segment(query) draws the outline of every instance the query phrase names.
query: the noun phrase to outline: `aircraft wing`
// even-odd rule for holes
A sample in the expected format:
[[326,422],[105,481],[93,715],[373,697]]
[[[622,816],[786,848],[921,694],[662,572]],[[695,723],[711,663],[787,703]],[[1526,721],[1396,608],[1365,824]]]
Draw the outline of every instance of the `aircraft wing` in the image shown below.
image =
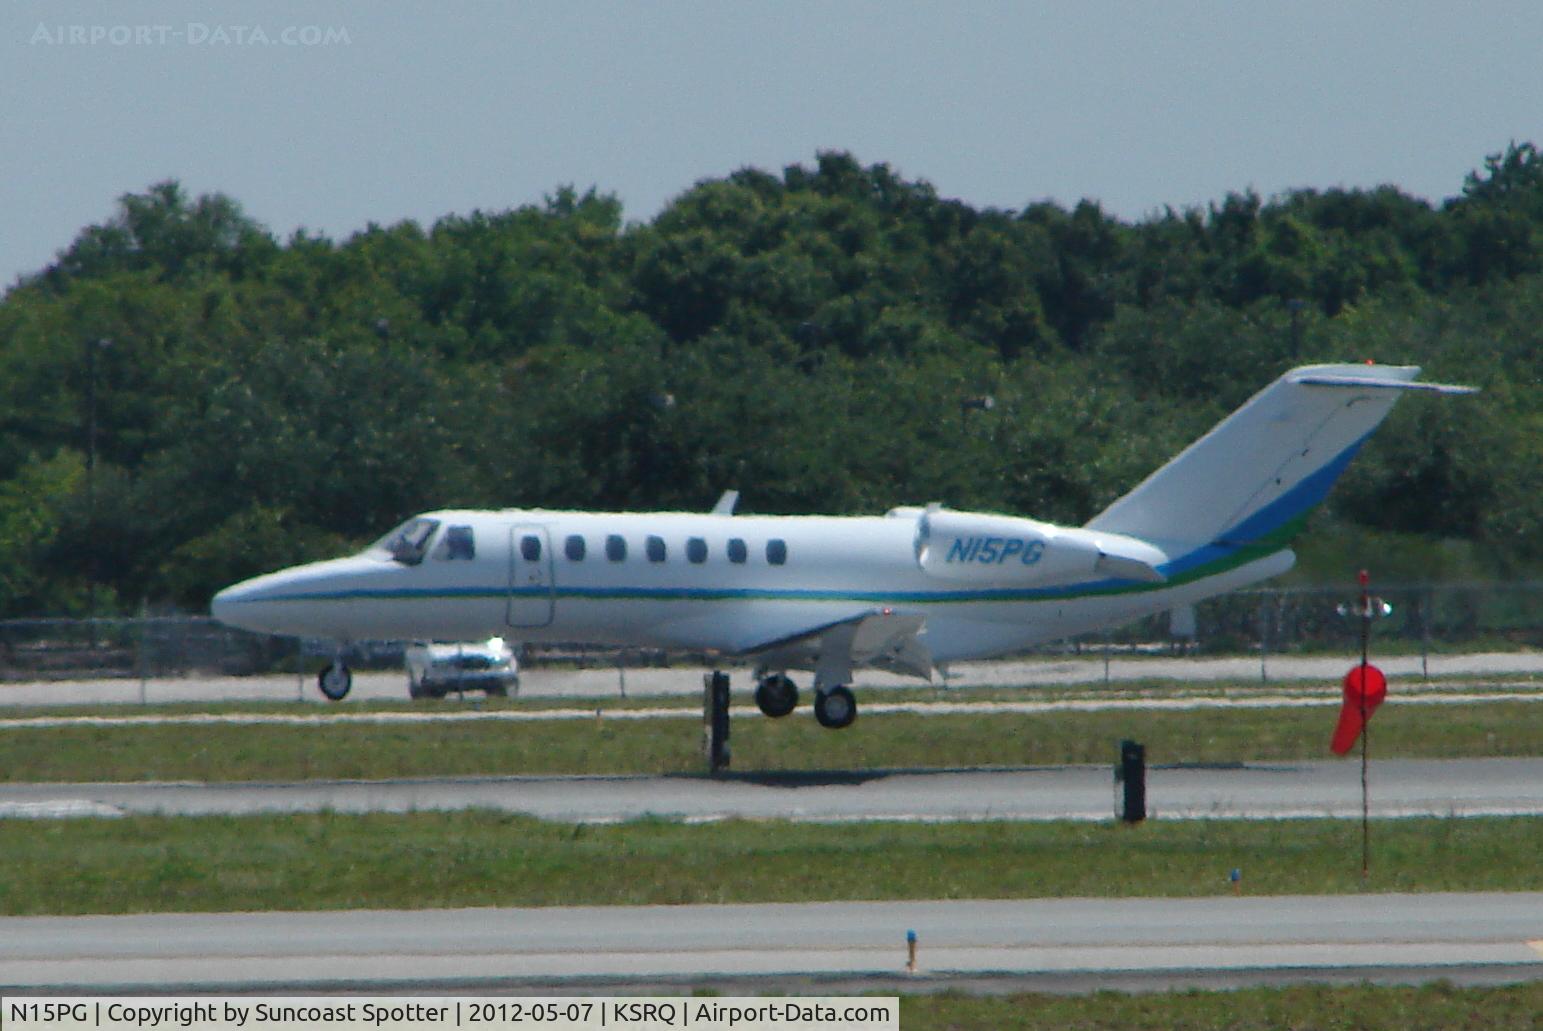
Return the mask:
[[876,610],[745,648],[742,653],[759,658],[765,665],[816,670],[817,682],[836,684],[850,683],[852,668],[871,667],[930,680],[934,666],[930,652],[920,638],[925,622],[924,616],[897,614],[887,610]]

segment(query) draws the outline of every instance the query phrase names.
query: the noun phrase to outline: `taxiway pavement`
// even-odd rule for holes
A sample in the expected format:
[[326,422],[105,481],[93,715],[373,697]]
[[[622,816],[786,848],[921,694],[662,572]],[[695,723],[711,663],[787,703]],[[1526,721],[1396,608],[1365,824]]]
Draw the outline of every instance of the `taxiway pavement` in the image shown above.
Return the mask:
[[[1108,660],[1092,654],[960,663],[949,668],[948,687],[1033,686],[1132,682],[1150,678],[1192,682],[1318,680],[1332,693],[1352,660],[1347,656],[1180,657],[1116,655]],[[290,676],[151,678],[144,681],[130,678],[0,684],[0,706],[80,705],[241,701],[305,701],[326,705],[317,691],[314,674]],[[533,667],[523,672],[520,696],[587,698],[662,695],[701,695],[703,668],[621,668],[610,666],[579,669]],[[1468,676],[1480,681],[1493,677],[1543,676],[1543,651],[1454,655],[1376,656],[1377,665],[1391,677],[1416,682],[1428,671],[1431,677]],[[401,670],[390,672],[358,672],[346,702],[407,699],[407,679]],[[859,675],[858,693],[875,688],[919,685],[919,680],[866,670]],[[737,688],[749,686],[748,670],[731,670]]]
[[[349,813],[430,811],[480,808],[527,814],[559,822],[614,822],[653,816],[700,822],[737,818],[814,822],[998,820],[1110,820],[1116,811],[1112,765],[973,770],[736,773],[723,776],[535,776],[273,783],[0,784],[0,817],[119,816],[129,814],[204,815],[332,811]],[[1150,767],[1146,803],[1154,818],[1358,818],[1361,812],[1360,763],[1350,760]],[[1517,815],[1543,815],[1543,757],[1439,760],[1378,760],[1371,769],[1371,813],[1375,817]]]
[[[1197,972],[1230,973],[1240,982],[1341,979],[1348,973],[1371,979],[1525,980],[1543,977],[1543,892],[1234,898],[986,900],[644,907],[588,907],[2,918],[0,922],[0,988],[46,990],[133,991],[411,990],[450,985],[479,990],[581,989],[664,979],[689,984],[736,977],[762,979],[764,991],[793,976],[899,979],[919,990],[970,975],[1090,978],[1095,984],[1140,973],[1178,982]],[[906,931],[919,936],[917,971],[906,972]]]

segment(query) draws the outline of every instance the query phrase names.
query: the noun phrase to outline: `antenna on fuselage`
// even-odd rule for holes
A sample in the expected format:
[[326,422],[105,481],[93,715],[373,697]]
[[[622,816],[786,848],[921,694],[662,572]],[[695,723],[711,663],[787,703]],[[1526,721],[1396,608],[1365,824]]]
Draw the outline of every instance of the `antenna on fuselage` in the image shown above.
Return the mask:
[[735,490],[726,490],[720,497],[709,513],[716,515],[732,516],[739,500],[739,492]]

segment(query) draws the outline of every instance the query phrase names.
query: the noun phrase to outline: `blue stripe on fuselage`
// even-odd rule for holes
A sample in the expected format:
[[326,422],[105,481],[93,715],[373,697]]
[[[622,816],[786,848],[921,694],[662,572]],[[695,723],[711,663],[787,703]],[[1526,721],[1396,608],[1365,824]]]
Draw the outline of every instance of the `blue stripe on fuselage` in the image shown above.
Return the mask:
[[[852,601],[878,603],[937,603],[1021,601],[1063,599],[1121,591],[1163,589],[1174,584],[1143,584],[1121,579],[1104,580],[1037,588],[993,588],[911,591],[843,591],[826,589],[606,587],[511,588],[505,585],[467,588],[365,589],[277,595],[254,599],[246,603],[349,600],[506,599],[511,597],[589,599],[617,598],[668,601],[747,600],[792,601]],[[1321,503],[1369,437],[1369,432],[1275,500],[1222,534],[1216,541],[1192,550],[1157,567],[1170,581],[1187,573],[1231,560],[1243,549],[1262,540]]]

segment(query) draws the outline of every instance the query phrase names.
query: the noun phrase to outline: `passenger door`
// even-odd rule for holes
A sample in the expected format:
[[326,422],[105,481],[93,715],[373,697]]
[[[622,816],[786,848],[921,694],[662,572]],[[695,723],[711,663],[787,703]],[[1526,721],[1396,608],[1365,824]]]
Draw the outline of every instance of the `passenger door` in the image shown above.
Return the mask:
[[510,581],[507,622],[511,627],[542,627],[552,624],[555,608],[555,598],[553,578],[553,561],[550,538],[546,527],[541,525],[516,525],[511,530],[510,550],[511,558]]

